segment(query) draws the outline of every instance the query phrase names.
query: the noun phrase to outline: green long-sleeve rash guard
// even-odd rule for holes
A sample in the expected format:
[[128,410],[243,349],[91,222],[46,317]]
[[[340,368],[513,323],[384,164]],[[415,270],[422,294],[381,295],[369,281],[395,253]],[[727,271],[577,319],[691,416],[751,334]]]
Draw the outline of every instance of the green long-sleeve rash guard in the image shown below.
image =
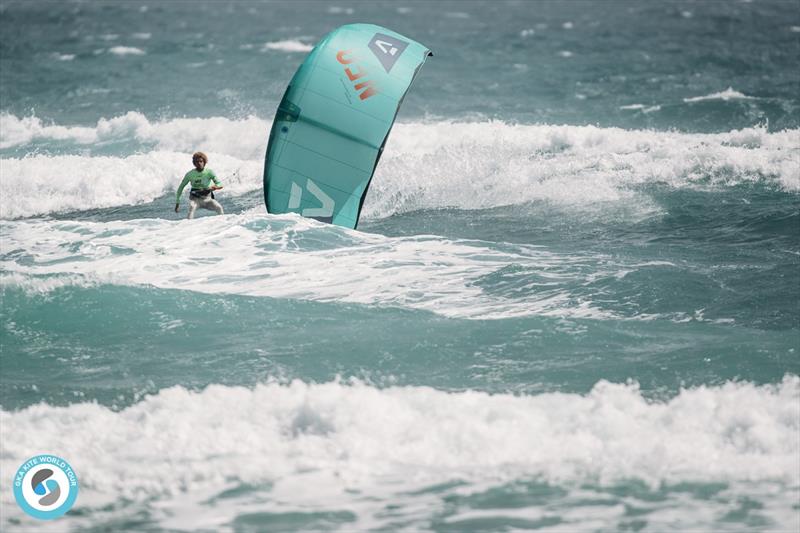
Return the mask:
[[212,170],[205,167],[203,171],[198,171],[194,168],[185,175],[177,191],[176,198],[176,204],[180,203],[181,196],[186,185],[191,183],[191,189],[209,189],[212,181],[217,186],[222,186],[220,181]]

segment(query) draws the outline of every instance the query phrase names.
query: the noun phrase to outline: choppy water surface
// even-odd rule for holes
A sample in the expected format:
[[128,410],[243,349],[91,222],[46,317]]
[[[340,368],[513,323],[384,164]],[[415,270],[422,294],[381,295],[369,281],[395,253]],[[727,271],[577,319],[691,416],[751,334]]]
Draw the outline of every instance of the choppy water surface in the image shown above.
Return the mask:
[[[458,530],[542,529],[547,531],[796,530],[800,527],[800,182],[800,13],[795,2],[585,2],[155,3],[0,3],[0,179],[0,288],[2,312],[0,375],[0,465],[7,474],[33,454],[49,452],[66,458],[80,475],[80,495],[73,512],[51,523],[33,522],[14,503],[9,474],[0,483],[3,530]],[[381,23],[422,42],[435,51],[406,98],[367,197],[358,232],[264,211],[260,181],[267,134],[282,90],[307,52],[328,31],[347,22]],[[175,188],[199,148],[226,186],[219,196],[227,215],[186,220],[173,212]]]

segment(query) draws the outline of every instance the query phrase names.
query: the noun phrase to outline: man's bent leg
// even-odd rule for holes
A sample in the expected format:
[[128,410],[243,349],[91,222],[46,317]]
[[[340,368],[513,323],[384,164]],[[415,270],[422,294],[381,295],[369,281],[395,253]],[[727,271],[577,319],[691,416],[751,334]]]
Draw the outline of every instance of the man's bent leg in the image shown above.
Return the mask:
[[220,215],[224,214],[224,212],[223,208],[219,202],[218,202],[214,199],[209,199],[209,201],[205,204],[206,209],[214,210],[215,211]]
[[192,219],[194,218],[195,212],[198,206],[198,202],[194,199],[190,198],[189,202],[188,219]]
[[203,199],[201,206],[203,209],[212,210],[219,214],[224,214],[223,209],[220,203],[210,197],[210,196]]

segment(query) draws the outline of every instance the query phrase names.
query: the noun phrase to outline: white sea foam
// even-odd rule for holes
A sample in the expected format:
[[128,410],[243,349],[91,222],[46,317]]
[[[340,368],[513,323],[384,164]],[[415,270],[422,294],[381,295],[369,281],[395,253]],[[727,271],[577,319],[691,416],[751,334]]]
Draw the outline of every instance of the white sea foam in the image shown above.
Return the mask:
[[731,86],[729,88],[723,91],[702,96],[686,98],[682,100],[687,103],[718,100],[724,101],[735,100],[744,100],[755,99],[754,97],[748,96],[740,92],[735,90]]
[[350,7],[332,6],[328,6],[327,12],[331,14],[342,14],[351,15],[354,13],[354,9]]
[[66,126],[45,123],[42,119],[34,116],[23,117],[7,114],[0,115],[0,149],[20,147],[30,143],[58,141],[83,147],[91,145],[102,145],[109,142],[134,141],[138,146],[132,152],[142,147],[171,151],[193,151],[201,148],[208,151],[219,152],[242,159],[259,159],[263,157],[270,123],[252,116],[239,120],[233,120],[221,117],[203,118],[181,118],[157,122],[150,121],[142,114],[135,111],[109,119],[102,118],[93,126]]
[[[34,220],[3,223],[0,233],[5,251],[22,250],[33,260],[17,261],[11,256],[0,264],[7,275],[0,280],[3,285],[13,285],[40,292],[66,284],[93,285],[100,283],[147,286],[211,293],[343,302],[425,310],[446,316],[487,319],[534,315],[579,318],[612,318],[616,315],[594,305],[589,298],[572,296],[569,287],[586,283],[588,276],[612,276],[621,268],[606,256],[556,254],[534,246],[487,247],[484,243],[429,236],[387,237],[334,227],[294,215],[272,216],[254,213],[178,221],[151,219],[98,223],[92,222]],[[536,280],[524,279],[532,289],[521,295],[512,272],[507,275],[515,297],[509,298],[502,285],[489,290],[482,288],[485,278],[511,265],[519,277],[536,271]],[[197,250],[203,250],[203,260],[198,259]]]
[[117,46],[109,48],[108,52],[112,54],[120,56],[133,55],[144,55],[147,53],[140,48],[127,46]]
[[[480,209],[543,200],[564,205],[591,206],[606,202],[632,201],[632,188],[645,183],[664,183],[674,187],[721,187],[746,182],[765,182],[792,192],[800,191],[800,130],[769,132],[763,127],[712,134],[693,134],[585,126],[515,125],[498,122],[446,122],[397,123],[389,138],[364,206],[363,217],[378,218],[418,209],[450,207]],[[155,160],[164,157],[160,152],[192,152],[199,149],[215,154],[211,167],[219,171],[217,160],[224,155],[239,161],[224,171],[242,167],[248,169],[241,179],[246,191],[258,186],[271,122],[252,116],[238,121],[220,117],[151,121],[140,113],[132,112],[99,122],[93,126],[68,126],[49,124],[34,116],[20,118],[8,114],[0,115],[0,149],[86,150],[124,142],[131,152],[148,152]],[[87,191],[104,185],[95,182],[114,172],[108,160],[89,155],[72,157],[40,155],[0,160],[0,176],[5,191],[25,190],[25,201],[13,193],[0,196],[0,217],[19,217],[78,208],[87,209],[112,205],[105,201],[94,204],[94,194],[84,194],[80,208],[78,199],[50,200],[49,187],[51,173],[64,171],[81,178]],[[143,179],[157,182],[163,190],[175,177],[172,162],[165,173],[153,165]],[[56,211],[42,211],[41,205],[48,205]],[[117,200],[127,202],[121,194]]]
[[625,105],[618,107],[625,111],[640,111],[645,114],[652,113],[657,111],[661,111],[661,105],[653,105],[649,106],[642,104],[632,104],[630,105]]
[[75,59],[76,55],[74,54],[63,54],[56,52],[57,53],[53,53],[51,57],[60,61],[71,61]]
[[[116,517],[145,506],[162,527],[190,530],[201,528],[228,530],[235,516],[252,512],[299,512],[346,509],[356,515],[352,530],[390,529],[393,519],[413,520],[415,509],[423,508],[426,517],[443,512],[450,496],[479,494],[515,481],[537,480],[563,489],[561,508],[544,507],[550,513],[559,513],[562,528],[586,529],[585,525],[621,518],[625,510],[590,504],[592,488],[639,480],[653,489],[690,483],[728,485],[729,500],[757,501],[776,528],[792,529],[798,518],[796,504],[800,482],[800,378],[791,375],[778,385],[760,386],[742,382],[685,390],[667,401],[646,401],[636,386],[598,382],[588,394],[491,395],[475,391],[451,393],[413,386],[380,389],[358,382],[263,384],[250,388],[213,385],[198,393],[174,386],[117,412],[92,402],[59,407],[39,403],[18,411],[0,411],[0,424],[6,437],[0,441],[0,468],[11,473],[33,454],[56,450],[76,469],[82,486],[76,508],[85,512],[60,519],[84,526],[103,517],[103,508],[114,504]],[[680,508],[683,524],[712,524],[716,518],[700,512],[712,506],[720,516],[731,510],[723,503],[681,490],[647,504],[647,523],[675,525],[666,515]],[[0,491],[6,521],[24,519],[9,490]],[[506,514],[499,508],[495,516],[533,516],[543,507],[531,503]],[[462,513],[491,511],[481,507],[457,509],[449,521],[457,522]],[[386,513],[386,504],[392,503],[397,512]],[[638,509],[643,500],[627,499]]]
[[73,275],[53,276],[45,278],[34,278],[18,273],[0,272],[0,286],[12,286],[21,288],[28,295],[44,295],[61,288],[78,286],[87,287],[93,286],[93,282],[82,275]]
[[643,104],[631,104],[629,105],[624,105],[619,107],[620,110],[631,110],[640,111],[646,114],[661,110],[661,106],[659,105],[648,106]]
[[265,43],[262,48],[262,51],[275,50],[286,52],[310,52],[313,48],[313,46],[298,40],[283,40],[279,41]]
[[[189,153],[151,152],[147,154],[124,157],[40,156],[0,160],[0,179],[4,192],[0,205],[0,218],[14,218],[52,213],[146,203],[175,191],[184,174],[192,168]],[[261,168],[256,162],[243,161],[209,151],[210,166],[222,180],[228,194],[241,194],[259,187]]]
[[[733,185],[743,182],[768,181],[789,191],[800,191],[800,130],[769,133],[761,127],[716,134],[692,134],[567,126],[509,125],[501,122],[467,123],[443,123],[429,124],[397,124],[391,135],[364,206],[364,216],[379,217],[420,208],[458,207],[464,209],[477,209],[544,200],[560,204],[585,206],[632,200],[631,187],[652,182],[665,183],[676,188]],[[743,137],[754,141],[742,144]]]

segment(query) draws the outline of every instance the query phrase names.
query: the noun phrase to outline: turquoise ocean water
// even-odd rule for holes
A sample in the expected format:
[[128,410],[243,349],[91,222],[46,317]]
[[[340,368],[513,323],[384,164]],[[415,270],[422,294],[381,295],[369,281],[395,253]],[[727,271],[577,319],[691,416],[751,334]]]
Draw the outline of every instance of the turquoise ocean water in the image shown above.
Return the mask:
[[[427,531],[798,531],[800,518],[800,8],[796,1],[598,2],[10,2],[0,2],[0,349],[0,528],[4,531],[215,531],[353,530]],[[347,22],[373,22],[414,38],[434,50],[404,102],[366,199],[358,232],[264,211],[261,183],[267,135],[284,87],[311,47],[327,32]],[[36,522],[17,507],[12,492],[12,474],[27,457],[46,452],[68,459],[82,483],[74,510],[51,523]],[[218,196],[227,214],[187,220],[173,212],[174,192],[195,150],[203,150],[226,187]]]

